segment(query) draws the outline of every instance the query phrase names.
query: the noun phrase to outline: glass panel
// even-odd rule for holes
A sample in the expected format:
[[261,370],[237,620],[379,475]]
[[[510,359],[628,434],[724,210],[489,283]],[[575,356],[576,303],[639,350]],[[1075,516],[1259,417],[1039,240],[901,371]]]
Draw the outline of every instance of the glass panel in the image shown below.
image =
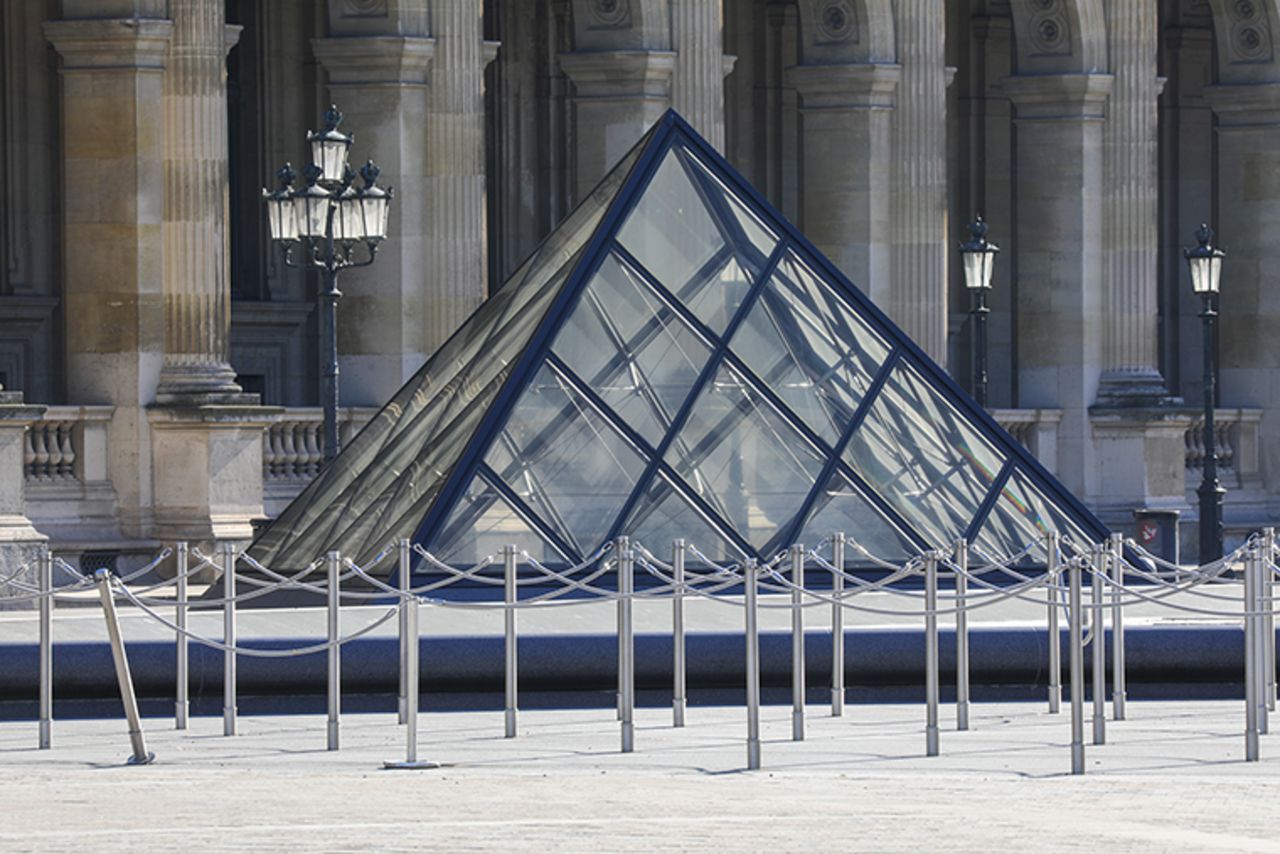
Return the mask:
[[715,193],[718,199],[723,199],[725,206],[748,241],[765,258],[770,256],[778,240],[773,230],[743,204],[735,194],[698,158],[687,149],[683,149],[687,163],[691,164],[704,180],[704,186],[707,192]]
[[[849,543],[846,547],[845,567],[864,566],[868,564],[867,557],[855,546],[860,546],[872,555],[886,561],[899,563],[919,552],[907,536],[901,533],[871,504],[845,475],[838,471],[831,476],[823,489],[800,536],[800,543],[812,546],[835,533],[844,533]],[[829,555],[829,551],[824,548],[823,553]]]
[[521,397],[486,461],[534,512],[564,533],[571,544],[584,555],[601,545],[645,466],[645,460],[549,366],[544,365]]
[[763,546],[799,509],[823,466],[819,454],[728,365],[720,365],[713,380],[702,391],[679,438],[667,454],[666,462],[753,546]]
[[439,560],[464,568],[475,564],[487,557],[493,557],[500,563],[504,545],[514,544],[542,563],[564,563],[567,559],[541,536],[482,478],[477,476],[472,482],[443,527],[432,552]]
[[890,349],[867,324],[847,309],[826,286],[804,268],[793,255],[784,261],[785,274],[781,270],[769,281],[731,342],[731,348],[812,430],[832,445],[844,430]]
[[700,321],[718,335],[724,331],[751,289],[752,279],[733,257],[729,257],[721,266],[696,276],[676,292],[678,297]]
[[1031,544],[1035,546],[1028,555],[1028,562],[1042,564],[1047,554],[1042,544],[1044,536],[1051,531],[1057,531],[1063,539],[1082,549],[1087,548],[1091,539],[1052,504],[1021,470],[1015,470],[1003,489],[1000,496],[976,538],[975,546],[994,559],[1003,559],[1022,552]]
[[681,537],[710,559],[719,562],[738,560],[744,556],[691,506],[665,478],[658,476],[641,498],[624,528],[626,533],[662,560],[670,562],[672,541]]
[[[335,549],[364,563],[390,541],[413,535],[451,468],[457,460],[573,265],[571,261],[539,289],[505,289],[484,304],[370,423],[253,544],[249,553],[259,562],[281,569],[300,569],[328,550]],[[306,427],[291,431],[288,440],[302,444]]]
[[668,151],[648,186],[618,233],[618,241],[656,278],[671,290],[678,290],[699,272],[725,245],[724,240],[680,162],[676,149]]
[[947,548],[966,531],[1003,463],[1003,456],[909,366],[900,362],[893,370],[862,424],[855,432],[844,455],[847,462],[890,505],[934,547]]
[[607,258],[555,340],[552,350],[624,420],[654,446],[658,445],[709,356],[710,350],[688,327],[634,272],[613,256]]

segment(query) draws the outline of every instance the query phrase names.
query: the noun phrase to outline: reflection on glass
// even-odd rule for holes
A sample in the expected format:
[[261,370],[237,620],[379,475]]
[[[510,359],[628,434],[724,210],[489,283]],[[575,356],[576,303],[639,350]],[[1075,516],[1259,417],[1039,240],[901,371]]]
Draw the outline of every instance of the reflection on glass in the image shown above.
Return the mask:
[[1027,552],[1026,562],[1042,564],[1045,560],[1044,536],[1055,530],[1063,540],[1063,547],[1068,555],[1072,546],[1079,550],[1087,549],[1091,541],[1079,526],[1072,522],[1052,504],[1021,470],[1015,470],[1001,491],[1000,497],[980,530],[974,545],[991,558],[998,560]]
[[480,477],[476,477],[447,520],[438,539],[442,546],[432,552],[438,559],[461,567],[474,565],[488,558],[501,562],[503,546],[514,545],[543,563],[563,563],[567,559],[560,554],[504,501],[497,491]]
[[540,518],[558,530],[582,556],[603,544],[613,523],[646,465],[642,457],[549,366],[543,366],[517,403],[486,461]]
[[729,229],[730,233],[739,232],[762,259],[770,256],[778,240],[774,231],[744,205],[727,187],[696,155],[686,149],[683,152],[685,163],[695,170],[701,182],[705,192],[715,199],[715,203],[733,219]]
[[624,532],[664,561],[670,559],[672,542],[681,539],[710,559],[718,562],[739,560],[744,556],[693,508],[664,477],[658,477],[641,498],[624,528]]
[[640,277],[611,255],[607,258],[554,340],[553,351],[616,413],[655,447],[659,444],[709,356],[709,349]]
[[964,534],[1003,464],[1003,457],[978,431],[912,368],[900,361],[893,369],[861,425],[856,429],[843,457],[849,465],[885,499],[899,514],[931,543],[945,547]]
[[823,466],[819,454],[728,365],[721,365],[710,383],[702,391],[679,438],[666,455],[666,462],[736,531],[755,546],[761,547],[784,525],[794,518]]
[[881,560],[900,563],[919,552],[907,536],[899,531],[869,502],[849,479],[837,470],[824,486],[798,540],[811,547],[835,533],[844,533],[848,542],[845,554],[846,567],[865,566],[870,562],[866,553]]

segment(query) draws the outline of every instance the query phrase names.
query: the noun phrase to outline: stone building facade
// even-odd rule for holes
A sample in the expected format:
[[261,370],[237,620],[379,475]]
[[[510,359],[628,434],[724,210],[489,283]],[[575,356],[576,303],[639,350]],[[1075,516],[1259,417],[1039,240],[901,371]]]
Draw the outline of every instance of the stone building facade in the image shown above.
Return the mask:
[[1280,517],[1280,335],[1266,333],[1280,318],[1280,202],[1280,0],[10,0],[0,5],[0,386],[0,541],[28,544],[46,536],[67,552],[142,554],[169,540],[245,541],[255,518],[276,513],[320,465],[315,280],[287,266],[268,243],[260,192],[283,161],[306,162],[305,135],[331,101],[343,108],[357,158],[373,157],[396,192],[388,240],[373,267],[343,274],[339,326],[344,430],[357,428],[516,266],[667,107],[675,107],[963,384],[970,382],[971,322],[955,249],[965,223],[980,210],[1001,247],[992,296],[990,401],[998,417],[1109,524],[1127,526],[1134,508],[1177,508],[1191,524],[1200,463],[1201,327],[1181,252],[1202,220],[1216,227],[1224,248],[1219,416],[1229,537]]

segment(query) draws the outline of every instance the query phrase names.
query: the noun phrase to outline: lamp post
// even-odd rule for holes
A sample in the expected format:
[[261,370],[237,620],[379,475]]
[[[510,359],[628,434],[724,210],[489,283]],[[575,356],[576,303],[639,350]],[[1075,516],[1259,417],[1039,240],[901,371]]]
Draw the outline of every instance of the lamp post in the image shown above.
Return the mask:
[[[339,449],[337,422],[338,378],[336,316],[338,298],[337,278],[339,270],[372,264],[381,241],[386,238],[391,190],[376,186],[379,169],[371,159],[358,171],[364,186],[354,187],[356,175],[347,163],[353,137],[337,130],[343,116],[334,105],[325,114],[325,129],[307,134],[313,160],[303,169],[304,186],[296,189],[292,186],[297,175],[288,162],[276,173],[280,183],[276,191],[263,190],[271,238],[282,245],[286,263],[292,267],[317,270],[323,273],[319,295],[321,326],[321,396],[324,413],[323,434],[323,456],[326,464],[337,456]],[[301,247],[303,257],[299,261],[293,254]],[[365,249],[363,253],[356,252],[361,243]]]
[[973,384],[974,395],[978,403],[984,407],[987,403],[988,370],[987,365],[987,317],[989,313],[986,297],[991,285],[995,257],[1000,248],[986,240],[988,227],[979,214],[974,222],[969,225],[970,239],[960,245],[966,287],[973,296],[972,313],[975,325],[975,358]]
[[1198,248],[1183,251],[1189,266],[1193,291],[1201,297],[1203,309],[1200,315],[1203,321],[1204,452],[1203,477],[1198,489],[1200,521],[1199,557],[1202,564],[1218,559],[1223,553],[1222,507],[1225,490],[1218,481],[1214,418],[1216,374],[1214,351],[1214,328],[1222,262],[1225,252],[1211,244],[1213,231],[1203,223],[1197,232]]

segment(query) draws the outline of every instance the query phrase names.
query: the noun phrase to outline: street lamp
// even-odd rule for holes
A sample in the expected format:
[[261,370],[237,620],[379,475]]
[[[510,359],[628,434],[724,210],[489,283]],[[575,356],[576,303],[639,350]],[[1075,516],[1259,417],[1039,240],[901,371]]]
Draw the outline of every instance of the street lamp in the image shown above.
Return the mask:
[[[286,263],[292,267],[321,270],[324,274],[319,297],[321,313],[321,395],[324,412],[323,454],[326,464],[338,455],[339,447],[337,424],[338,378],[336,320],[337,302],[341,294],[337,287],[337,273],[343,269],[372,264],[381,241],[386,238],[390,203],[393,191],[376,186],[379,170],[370,159],[359,171],[364,186],[354,187],[356,175],[347,162],[353,137],[337,130],[344,117],[334,105],[325,114],[325,129],[307,134],[313,161],[303,169],[304,187],[293,188],[296,173],[287,162],[278,172],[279,186],[275,191],[263,191],[271,239],[282,244]],[[303,258],[297,261],[293,253],[301,247]],[[355,248],[362,243],[366,250],[360,255]]]
[[1222,262],[1225,252],[1211,244],[1213,231],[1203,223],[1197,232],[1198,248],[1183,251],[1189,266],[1193,291],[1202,298],[1204,391],[1204,452],[1203,478],[1197,492],[1199,498],[1200,530],[1199,558],[1202,564],[1219,559],[1223,553],[1222,509],[1225,490],[1218,481],[1214,418],[1216,374],[1214,354],[1214,323],[1217,316],[1216,306]]
[[988,227],[980,215],[969,225],[970,239],[962,243],[959,248],[962,256],[965,284],[973,297],[972,313],[975,325],[975,361],[973,383],[974,395],[978,403],[985,407],[987,403],[988,372],[987,367],[987,316],[989,312],[986,302],[986,296],[991,287],[995,256],[1000,248],[986,240]]

